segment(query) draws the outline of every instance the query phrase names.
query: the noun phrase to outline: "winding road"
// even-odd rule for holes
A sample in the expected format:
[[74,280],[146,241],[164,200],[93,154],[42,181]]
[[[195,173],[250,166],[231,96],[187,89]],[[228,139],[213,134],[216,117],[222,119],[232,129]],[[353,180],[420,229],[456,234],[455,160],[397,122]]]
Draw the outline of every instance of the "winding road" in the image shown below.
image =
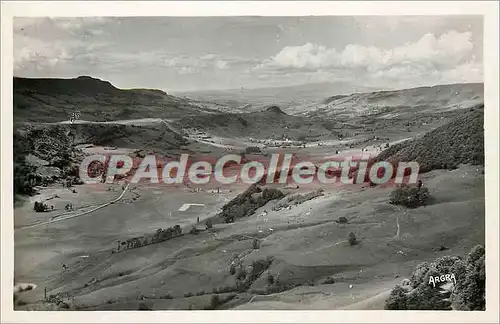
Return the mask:
[[97,210],[101,209],[121,200],[128,189],[130,184],[127,184],[126,186],[119,196],[113,200],[110,201],[102,204],[90,210],[77,214],[69,215],[71,216],[57,218],[52,220],[23,227],[16,229],[17,231],[25,229],[32,228],[36,227],[50,224],[65,220],[71,219],[89,214]]

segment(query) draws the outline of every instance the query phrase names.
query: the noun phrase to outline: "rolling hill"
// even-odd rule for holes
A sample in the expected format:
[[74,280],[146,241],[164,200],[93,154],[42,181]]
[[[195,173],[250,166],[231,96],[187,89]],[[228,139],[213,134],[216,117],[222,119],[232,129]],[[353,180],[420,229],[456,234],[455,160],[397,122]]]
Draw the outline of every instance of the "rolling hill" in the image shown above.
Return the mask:
[[405,118],[411,118],[413,115],[423,113],[440,113],[452,110],[469,108],[484,101],[484,85],[480,83],[456,84],[440,85],[429,87],[422,87],[391,91],[382,91],[362,93],[355,93],[348,95],[336,95],[328,97],[321,103],[317,105],[311,105],[299,106],[289,113],[296,113],[307,116],[342,117],[372,116],[382,119]]
[[233,107],[238,112],[254,112],[263,110],[267,106],[272,103],[281,107],[285,112],[290,113],[294,111],[294,107],[299,106],[319,103],[325,98],[334,95],[347,95],[356,92],[364,92],[384,89],[382,86],[377,89],[366,87],[361,87],[352,85],[346,82],[322,82],[320,83],[311,83],[298,85],[277,87],[229,89],[227,90],[207,90],[175,93],[176,95],[206,102],[216,102],[224,105]]
[[190,101],[170,95],[160,90],[142,89],[134,89],[126,90],[117,88],[108,82],[86,76],[81,76],[73,79],[35,79],[15,77],[13,81],[14,95],[13,94],[14,108],[13,116],[15,122],[59,122],[68,120],[71,113],[79,111],[81,119],[92,121],[107,121],[138,118],[177,118],[191,114],[212,113],[218,111],[208,106],[215,106],[210,104],[205,105],[201,102]]

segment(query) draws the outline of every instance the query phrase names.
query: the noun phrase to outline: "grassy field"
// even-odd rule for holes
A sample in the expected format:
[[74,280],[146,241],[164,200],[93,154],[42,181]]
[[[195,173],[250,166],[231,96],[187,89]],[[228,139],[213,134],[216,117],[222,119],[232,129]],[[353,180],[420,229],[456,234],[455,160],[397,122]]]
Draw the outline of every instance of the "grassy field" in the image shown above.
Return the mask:
[[[276,259],[266,272],[278,275],[281,283],[300,286],[281,293],[263,296],[267,286],[264,274],[241,297],[241,304],[235,303],[234,307],[246,309],[323,309],[340,308],[375,296],[407,276],[418,262],[438,257],[439,253],[454,254],[469,250],[476,244],[484,244],[484,193],[483,176],[477,167],[464,166],[454,171],[434,171],[425,175],[423,180],[436,200],[431,205],[406,212],[387,203],[391,188],[362,188],[356,185],[346,190],[332,189],[323,196],[304,203],[289,210],[271,211],[272,202],[260,209],[268,209],[267,218],[259,217],[261,210],[249,217],[232,224],[215,224],[215,233],[188,234],[166,242],[112,254],[117,240],[153,232],[160,227],[164,228],[178,224],[186,228],[209,215],[224,204],[224,196],[205,192],[195,193],[163,188],[138,187],[125,196],[124,200],[88,215],[50,225],[15,231],[16,282],[32,282],[40,287],[22,296],[33,302],[42,297],[45,286],[51,294],[58,292],[68,294],[74,307],[100,309],[137,308],[142,294],[153,309],[205,307],[215,288],[234,286],[235,278],[228,272],[233,254],[243,255],[244,264],[271,256]],[[185,213],[177,211],[182,203],[204,203],[207,208],[201,212]],[[92,190],[94,204],[112,196],[103,187],[103,191]],[[27,209],[16,210],[16,219],[34,217],[35,213]],[[361,244],[351,247],[346,240],[348,232],[354,232]],[[262,238],[260,250],[252,250],[252,236]],[[341,215],[351,220],[344,228],[334,222]],[[326,277],[334,277],[335,283],[326,285],[321,283]],[[449,247],[450,251],[434,252],[441,244]],[[400,225],[400,237],[395,239],[397,218]],[[243,296],[257,296],[250,304]],[[184,297],[190,293],[195,295],[202,292],[204,296]],[[135,201],[127,201],[134,193],[138,195]],[[227,194],[228,199],[243,188]],[[62,270],[62,264],[68,265],[68,269]],[[174,299],[161,298],[169,295]]]
[[[299,159],[319,162],[332,157],[359,155],[366,149],[372,154],[379,154],[382,146],[391,142],[391,148],[380,155],[386,158],[432,160],[431,171],[418,175],[433,198],[427,205],[412,209],[391,205],[389,201],[393,186],[385,185],[370,187],[366,184],[322,186],[323,194],[289,208],[277,209],[278,200],[272,200],[251,213],[226,224],[217,214],[226,203],[247,189],[248,185],[238,184],[222,187],[220,193],[213,192],[215,184],[188,187],[146,184],[115,184],[77,185],[74,192],[65,188],[57,181],[39,189],[40,193],[16,204],[14,213],[15,241],[15,283],[32,283],[36,289],[19,293],[16,310],[45,310],[62,308],[44,300],[45,288],[48,296],[58,294],[69,310],[206,309],[382,309],[390,289],[410,275],[420,262],[446,255],[462,255],[485,240],[484,169],[480,159],[469,166],[465,154],[477,157],[482,154],[482,116],[479,110],[465,116],[463,106],[448,100],[444,111],[418,113],[406,106],[405,115],[393,118],[390,123],[380,116],[344,116],[346,104],[339,108],[340,116],[336,121],[284,114],[276,109],[242,114],[225,114],[226,119],[216,119],[213,110],[193,117],[180,112],[170,120],[153,115],[156,105],[173,108],[189,104],[189,113],[200,111],[191,101],[180,101],[166,94],[140,90],[123,91],[99,82],[100,91],[108,91],[115,100],[133,97],[149,102],[144,119],[130,121],[137,116],[120,117],[122,108],[111,111],[107,119],[116,121],[108,124],[85,124],[59,125],[70,107],[44,122],[55,122],[61,134],[71,129],[76,132],[76,139],[95,146],[83,150],[82,154],[102,152],[107,145],[117,146],[116,151],[143,150],[144,155],[162,147],[168,154],[189,153],[196,159],[216,158],[228,152],[238,154],[253,144],[249,137],[269,139],[274,135],[306,136],[306,144],[301,147],[263,147],[261,158],[268,159],[270,152],[295,153]],[[155,233],[159,228],[166,229],[179,224],[183,235],[158,243],[115,252],[120,241]],[[23,88],[16,94],[24,98],[17,107],[19,120],[38,106],[31,101],[44,99]],[[403,95],[391,92],[353,96],[383,103],[386,95],[398,105]],[[307,194],[318,189],[317,185],[301,185],[297,190],[274,184],[268,186],[290,194]],[[52,208],[48,212],[36,213],[33,209],[34,200],[43,201]],[[457,162],[452,168],[434,169],[443,159]],[[94,104],[89,104],[87,115],[82,113],[82,119],[92,120]],[[205,205],[179,212],[182,205],[193,203]],[[237,279],[243,269],[248,279],[243,287]],[[350,246],[348,239],[351,232],[356,236],[357,244]],[[210,218],[215,226],[206,231],[204,221]],[[465,104],[477,100],[465,91]],[[430,89],[418,88],[417,99]],[[64,211],[67,203],[72,203],[75,211]],[[442,148],[454,148],[450,154],[441,154]],[[60,100],[61,93],[50,93],[50,97]],[[54,149],[46,154],[48,159],[59,151]],[[201,231],[196,234],[189,233],[194,225]],[[347,218],[348,224],[338,224],[339,218]],[[326,105],[347,98],[334,98]],[[231,271],[235,264],[241,264],[239,270]],[[77,86],[89,79],[75,80]],[[152,101],[150,97],[162,98],[162,102]],[[184,123],[197,126],[186,130]],[[201,131],[204,138],[195,137]]]

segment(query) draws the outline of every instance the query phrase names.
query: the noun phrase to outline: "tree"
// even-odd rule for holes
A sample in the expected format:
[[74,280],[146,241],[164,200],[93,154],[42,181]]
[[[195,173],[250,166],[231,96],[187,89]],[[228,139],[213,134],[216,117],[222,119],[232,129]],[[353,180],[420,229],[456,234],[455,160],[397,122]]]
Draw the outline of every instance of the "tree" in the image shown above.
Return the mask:
[[348,237],[348,241],[351,246],[353,246],[357,244],[357,239],[354,233],[352,232],[350,232]]
[[394,287],[385,303],[384,309],[387,310],[405,310],[409,309],[407,307],[408,299],[406,295],[407,291],[403,288],[398,285]]
[[270,273],[268,273],[267,277],[267,281],[269,285],[272,285],[274,282],[274,276]]
[[220,299],[218,295],[213,295],[211,298],[210,304],[210,308],[212,309],[216,309],[220,302]]
[[410,187],[404,183],[398,187],[391,192],[390,199],[390,203],[396,205],[402,205],[409,208],[414,208],[425,205],[430,199],[430,194],[428,188],[424,187]]
[[455,264],[453,270],[458,280],[451,298],[454,308],[461,310],[485,310],[485,252],[484,247],[478,245],[471,250],[466,259],[459,263]]
[[252,245],[253,249],[259,249],[260,247],[260,240],[256,238],[253,238]]
[[[432,262],[424,262],[418,265],[410,278],[411,287],[406,287],[409,291],[395,287],[392,292],[386,303],[386,309],[431,310],[485,310],[485,276],[484,247],[480,246],[475,246],[465,259],[457,256],[446,256],[439,258]],[[447,281],[454,286],[449,289],[443,289],[442,285]],[[445,274],[451,278],[443,281]],[[439,282],[436,278],[441,278]],[[404,307],[406,299],[406,309]]]

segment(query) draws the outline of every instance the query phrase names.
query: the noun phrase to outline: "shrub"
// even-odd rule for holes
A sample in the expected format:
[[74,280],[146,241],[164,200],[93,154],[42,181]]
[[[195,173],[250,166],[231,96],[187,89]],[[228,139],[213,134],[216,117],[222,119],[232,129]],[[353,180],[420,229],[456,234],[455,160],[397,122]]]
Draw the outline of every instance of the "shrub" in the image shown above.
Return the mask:
[[233,275],[236,273],[236,267],[233,263],[232,265],[231,263],[229,272],[232,276]]
[[412,274],[410,278],[412,288],[416,288],[417,287],[424,282],[425,277],[428,271],[429,271],[430,265],[428,262],[423,262],[418,265],[416,269]]
[[208,229],[212,229],[213,227],[213,225],[211,219],[208,219],[206,222],[206,228]]
[[396,205],[402,205],[409,208],[414,208],[425,205],[429,200],[430,196],[428,188],[423,187],[419,188],[415,187],[410,187],[406,185],[401,185],[392,191],[390,197],[390,203]]
[[451,298],[454,308],[461,310],[468,310],[472,311],[477,310],[485,310],[485,254],[484,247],[480,246],[475,246],[468,255],[465,260],[454,265],[453,271],[456,271],[455,275],[458,280]]
[[261,193],[262,189],[254,183],[244,192],[240,194],[228,203],[223,206],[221,214],[220,214],[226,223],[230,223],[235,221],[236,219],[248,216],[255,212],[259,208],[266,204],[269,200],[281,198],[284,194],[278,190],[274,189],[265,189],[266,193],[263,193],[261,198],[257,199],[252,199],[252,195],[256,193]]
[[27,305],[27,304],[28,303],[23,300],[17,300],[17,304],[18,306],[22,306]]
[[195,226],[192,226],[192,227],[189,232],[189,234],[192,234],[197,235],[199,231],[198,230]]
[[213,295],[211,298],[210,304],[210,308],[212,309],[216,309],[219,305],[220,303],[220,299],[218,295]]
[[34,207],[34,211],[37,212],[44,212],[48,210],[48,206],[45,204],[41,202],[36,202],[35,200]]
[[245,149],[245,153],[248,154],[257,153],[261,153],[261,149],[259,147],[255,146],[250,146]]
[[251,267],[251,271],[247,277],[247,282],[251,283],[261,276],[260,275],[266,271],[270,266],[272,262],[271,260],[267,259],[263,260],[261,260],[253,261]]
[[265,203],[272,200],[280,199],[285,195],[279,190],[275,189],[271,189],[265,188],[262,193],[262,197],[265,201]]
[[240,268],[238,268],[236,275],[236,279],[239,280],[243,280],[245,279],[247,275],[245,269],[244,270],[241,266]]
[[300,135],[297,137],[297,141],[302,142],[307,142],[307,137],[304,135]]
[[260,240],[256,238],[253,238],[252,244],[252,248],[255,249],[259,249],[260,247]]
[[138,310],[152,310],[144,303],[140,303],[138,307]]
[[269,285],[275,284],[274,283],[274,276],[270,273],[268,273],[267,277],[267,281]]
[[247,282],[240,280],[239,279],[236,283],[236,290],[241,293],[246,291],[249,287],[250,286]]
[[330,277],[327,277],[323,282],[323,284],[334,284],[335,282],[334,278]]
[[[451,303],[448,299],[446,295],[440,294],[436,287],[427,283],[421,285],[407,294],[407,310],[451,310]],[[431,275],[437,274],[436,272]]]
[[[480,246],[475,246],[465,259],[457,256],[446,256],[439,258],[432,262],[425,262],[418,265],[410,278],[411,287],[407,287],[411,291],[405,291],[405,289],[397,286],[392,291],[390,296],[386,302],[386,309],[431,310],[448,310],[452,309],[461,310],[485,310],[485,276],[484,247]],[[452,274],[456,281],[453,288],[449,291],[443,293],[439,290],[441,285],[435,285],[429,284],[431,276],[442,276],[447,274]]]
[[406,295],[406,290],[401,287],[401,286],[398,285],[394,287],[385,303],[384,309],[387,310],[407,310],[408,299]]
[[348,241],[351,246],[353,246],[357,244],[357,239],[354,233],[352,232],[350,232],[348,237]]

